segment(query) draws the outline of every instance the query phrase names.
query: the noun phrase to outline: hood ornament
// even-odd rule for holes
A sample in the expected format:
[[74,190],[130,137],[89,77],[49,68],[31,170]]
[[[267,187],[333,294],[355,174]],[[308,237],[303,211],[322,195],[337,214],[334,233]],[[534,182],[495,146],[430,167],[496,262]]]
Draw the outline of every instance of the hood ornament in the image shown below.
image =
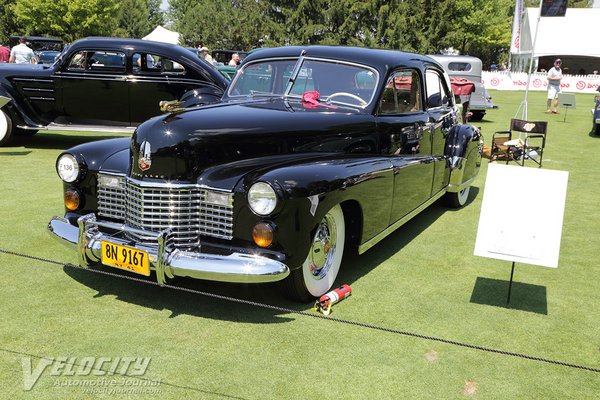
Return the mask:
[[151,147],[149,142],[145,141],[143,141],[140,147],[140,150],[138,162],[139,167],[142,171],[146,171],[150,169],[151,165]]

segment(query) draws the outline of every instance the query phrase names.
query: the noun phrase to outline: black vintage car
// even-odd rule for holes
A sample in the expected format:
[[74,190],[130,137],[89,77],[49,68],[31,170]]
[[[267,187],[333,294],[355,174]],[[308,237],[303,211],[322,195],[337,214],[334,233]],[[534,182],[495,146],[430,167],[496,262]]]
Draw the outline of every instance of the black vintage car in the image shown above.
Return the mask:
[[281,281],[290,295],[303,301],[326,293],[335,282],[345,248],[364,252],[442,196],[453,208],[467,204],[470,186],[479,170],[483,142],[479,130],[469,125],[459,125],[447,74],[437,62],[425,56],[394,51],[342,47],[310,46],[266,49],[247,56],[220,103],[171,113],[150,119],[138,127],[132,138],[115,139],[80,145],[62,153],[57,160],[57,172],[63,181],[66,215],[51,219],[48,230],[63,243],[77,247],[81,266],[117,267],[147,276],[154,270],[159,283],[176,276],[219,281],[251,283]]
[[159,101],[182,100],[185,105],[206,104],[219,100],[228,82],[218,71],[179,46],[135,39],[88,38],[77,41],[67,48],[52,65],[28,65],[0,64],[0,96],[9,102],[0,108],[0,145],[6,143],[14,132],[31,134],[40,129],[106,130],[132,132],[138,124],[160,113]]

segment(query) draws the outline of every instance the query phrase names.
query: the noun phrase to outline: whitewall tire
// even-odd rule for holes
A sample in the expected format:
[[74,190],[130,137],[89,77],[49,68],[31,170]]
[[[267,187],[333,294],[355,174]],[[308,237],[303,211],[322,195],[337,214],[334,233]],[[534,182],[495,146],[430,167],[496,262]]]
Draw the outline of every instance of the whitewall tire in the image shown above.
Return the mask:
[[301,268],[292,271],[288,279],[287,285],[288,293],[293,298],[304,301],[309,301],[326,293],[332,288],[339,271],[343,255],[345,242],[345,224],[343,212],[340,205],[336,205],[328,212],[317,226],[306,258]]
[[10,139],[12,135],[13,131],[13,126],[12,121],[9,116],[4,110],[0,110],[0,146],[5,145]]

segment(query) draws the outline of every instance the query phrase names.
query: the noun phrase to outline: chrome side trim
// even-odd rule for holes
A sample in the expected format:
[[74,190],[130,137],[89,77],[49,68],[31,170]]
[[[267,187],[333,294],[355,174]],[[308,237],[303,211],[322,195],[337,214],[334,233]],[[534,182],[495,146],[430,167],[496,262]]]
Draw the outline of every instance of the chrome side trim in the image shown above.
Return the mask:
[[370,239],[366,242],[360,245],[358,249],[358,253],[362,254],[378,243],[394,231],[414,217],[426,208],[436,201],[446,193],[446,189],[442,189],[431,198],[413,210],[405,216],[391,225],[383,231],[374,237]]
[[93,214],[83,215],[78,220],[78,227],[72,225],[65,219],[61,217],[53,217],[49,223],[48,228],[53,237],[63,243],[79,249],[79,262],[82,267],[88,267],[101,261],[101,244],[102,240],[121,245],[132,246],[131,240],[114,235],[103,233],[97,228],[101,227],[126,233],[132,232],[155,237],[157,242],[157,247],[134,246],[148,252],[151,266],[156,272],[158,284],[164,284],[167,277],[171,278],[176,276],[215,281],[239,283],[258,283],[275,282],[286,278],[290,272],[289,268],[281,262],[257,255],[234,253],[226,256],[203,253],[199,251],[187,251],[173,250],[166,245],[167,230],[160,233],[139,230],[120,224],[96,220]]

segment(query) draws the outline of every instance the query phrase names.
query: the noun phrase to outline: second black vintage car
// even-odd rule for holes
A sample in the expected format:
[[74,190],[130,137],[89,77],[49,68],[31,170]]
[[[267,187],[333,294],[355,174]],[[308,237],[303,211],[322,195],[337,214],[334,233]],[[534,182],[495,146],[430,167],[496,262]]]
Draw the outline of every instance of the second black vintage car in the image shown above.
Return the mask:
[[133,132],[135,126],[153,116],[160,114],[159,101],[182,100],[185,105],[207,104],[219,100],[228,82],[218,71],[179,46],[135,39],[88,38],[77,41],[67,48],[52,65],[28,65],[0,64],[0,98],[0,131],[0,145],[5,144],[14,132],[30,134],[42,129],[104,130]]
[[311,46],[265,49],[247,56],[220,103],[187,110],[183,109],[151,119],[139,126],[133,137],[84,144],[63,152],[57,160],[57,172],[63,181],[66,212],[64,217],[54,217],[48,226],[53,236],[77,249],[81,266],[115,267],[150,277],[153,270],[159,283],[178,276],[219,281],[252,283],[282,281],[288,294],[304,301],[328,292],[336,280],[345,249],[356,249],[363,253],[442,196],[450,206],[461,207],[467,203],[472,182],[480,169],[482,140],[479,130],[469,125],[460,125],[448,78],[440,64],[425,56],[394,51],[341,47]]

